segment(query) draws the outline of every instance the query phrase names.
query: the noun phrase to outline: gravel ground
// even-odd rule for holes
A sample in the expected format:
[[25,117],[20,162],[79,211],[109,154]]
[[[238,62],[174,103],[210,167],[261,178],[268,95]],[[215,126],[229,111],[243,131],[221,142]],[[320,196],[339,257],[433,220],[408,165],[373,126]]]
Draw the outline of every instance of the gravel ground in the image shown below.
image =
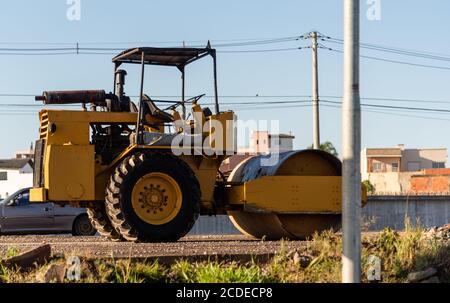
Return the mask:
[[[109,241],[105,238],[97,236],[89,237],[75,237],[68,235],[27,235],[25,236],[0,236],[0,253],[4,256],[8,249],[14,248],[22,252],[45,243],[51,244],[53,255],[74,255],[87,258],[154,258],[163,259],[169,262],[174,259],[178,259],[181,257],[188,257],[196,259],[206,259],[214,256],[219,259],[224,258],[233,258],[240,259],[253,256],[260,257],[268,257],[280,251],[281,241],[261,241],[247,238],[239,235],[205,236],[190,236],[183,238],[177,242],[171,243],[145,243],[113,242]],[[283,243],[286,249],[290,251],[305,245],[305,241],[289,241]]]

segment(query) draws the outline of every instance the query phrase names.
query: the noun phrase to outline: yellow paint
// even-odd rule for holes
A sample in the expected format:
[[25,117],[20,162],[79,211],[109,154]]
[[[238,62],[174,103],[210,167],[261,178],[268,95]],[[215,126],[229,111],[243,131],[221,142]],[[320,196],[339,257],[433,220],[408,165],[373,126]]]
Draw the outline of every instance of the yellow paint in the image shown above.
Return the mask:
[[237,118],[233,111],[226,111],[228,112],[223,112],[216,115],[211,115],[208,119],[209,131],[208,135],[209,141],[209,145],[215,153],[222,154],[233,154],[236,152],[237,144],[237,128],[235,128],[235,125]]
[[30,191],[30,200],[33,201],[38,202],[42,202],[47,201],[47,190],[44,188],[31,188]]
[[[41,128],[40,126],[40,137],[47,140],[47,145],[56,144],[73,144],[86,145],[90,144],[90,139],[89,135],[91,123],[102,123],[106,124],[115,123],[122,123],[132,125],[136,123],[137,113],[96,112],[90,111],[53,110],[42,110],[40,113]],[[56,131],[52,134],[50,125],[55,127]]]
[[200,105],[196,104],[193,104],[192,107],[193,117],[195,121],[196,125],[197,123],[199,124],[195,126],[199,128],[199,129],[203,130],[203,124],[205,123],[206,119],[202,109]]
[[[102,124],[121,123],[131,125],[135,125],[137,117],[135,113],[81,111],[69,110],[41,110],[40,115],[40,138],[46,140],[43,158],[44,184],[43,188],[32,189],[31,201],[44,201],[49,200],[57,202],[86,201],[104,200],[106,182],[113,168],[96,164],[94,158],[94,147],[90,142],[90,124],[95,123]],[[109,173],[108,177],[101,172]]]
[[201,196],[201,203],[204,208],[212,209],[214,206],[214,192],[216,181],[218,167],[219,167],[222,160],[220,159],[209,158],[201,156],[181,156],[181,159],[187,163],[194,173],[198,181],[200,186]]
[[367,204],[368,197],[367,192],[367,190],[363,183],[361,186],[361,201],[362,199],[361,203],[362,207],[365,207]]
[[88,145],[51,145],[46,147],[46,154],[44,160],[44,183],[47,190],[49,200],[54,201],[91,201],[95,200],[94,165],[94,146]]
[[243,204],[245,209],[252,211],[287,213],[337,213],[341,212],[341,176],[265,176],[254,180],[246,182],[242,185],[234,185],[227,188],[226,193],[226,201],[230,204]]
[[[213,197],[217,174],[217,171],[224,157],[206,157],[202,155],[190,155],[187,153],[180,156],[181,159],[187,163],[194,173],[200,185],[201,195],[201,201],[204,207],[211,208],[213,207]],[[171,146],[158,146],[136,145],[132,145],[122,152],[108,167],[104,167],[96,174],[97,198],[102,197],[106,183],[115,166],[128,156],[140,151],[149,150],[171,150]],[[191,148],[183,148],[187,151]]]
[[181,189],[176,181],[170,176],[166,174],[153,172],[145,175],[136,182],[132,191],[132,207],[140,219],[147,223],[154,225],[161,225],[173,220],[180,210],[183,202]]

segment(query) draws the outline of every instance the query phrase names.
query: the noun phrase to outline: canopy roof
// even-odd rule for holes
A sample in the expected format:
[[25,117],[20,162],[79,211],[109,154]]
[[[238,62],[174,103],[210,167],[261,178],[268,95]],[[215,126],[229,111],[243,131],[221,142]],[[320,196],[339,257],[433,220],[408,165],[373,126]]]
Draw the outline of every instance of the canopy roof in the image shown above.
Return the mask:
[[113,58],[112,61],[117,64],[126,63],[142,64],[142,54],[144,54],[144,64],[171,66],[182,67],[207,55],[215,55],[215,49],[209,48],[186,48],[182,47],[178,48],[169,48],[147,47],[142,47],[138,48],[134,48],[126,50]]

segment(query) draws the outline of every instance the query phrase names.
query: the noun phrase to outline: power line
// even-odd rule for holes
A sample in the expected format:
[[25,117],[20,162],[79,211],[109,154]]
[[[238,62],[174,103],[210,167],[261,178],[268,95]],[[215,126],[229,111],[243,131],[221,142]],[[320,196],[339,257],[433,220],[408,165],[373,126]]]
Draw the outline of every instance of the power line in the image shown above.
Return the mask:
[[[450,119],[443,118],[439,117],[421,116],[395,112],[391,112],[362,108],[362,112],[376,113],[394,116],[406,117],[411,118],[415,118],[429,120],[450,121]],[[255,110],[259,110],[257,111],[264,110],[268,109],[273,110],[280,109],[278,110],[293,108],[302,108],[311,107],[311,104],[304,104],[302,105],[276,106],[270,106],[262,107]],[[14,111],[10,111],[6,112],[0,111],[0,115],[4,116],[15,115],[13,116],[27,115],[31,115],[33,116],[37,114],[37,112]],[[252,107],[248,107],[244,108],[233,108],[236,112],[247,111],[251,110],[252,112],[256,109]],[[340,109],[341,107],[337,105],[323,104],[321,105],[325,108],[331,108]]]
[[42,53],[8,53],[10,52],[4,53],[0,52],[0,56],[44,56],[63,55],[77,55],[77,52],[60,52]]
[[[217,53],[222,53],[226,54],[233,53],[262,53],[275,52],[290,51],[294,51],[303,49],[306,47],[293,47],[291,48],[287,48],[265,49],[259,49],[237,50],[227,50],[217,51]],[[114,55],[118,53],[109,52],[91,51],[84,51],[87,49],[80,48],[78,53],[76,54],[87,55]],[[118,51],[123,51],[123,49],[122,49]]]
[[449,121],[450,121],[450,119],[449,119],[438,117],[433,116],[433,117],[422,116],[406,114],[402,113],[396,113],[378,110],[371,110],[365,109],[362,111],[367,112],[374,113],[378,113],[387,115],[404,117],[415,118],[429,120]]
[[303,38],[303,35],[299,36],[295,36],[280,38],[274,39],[270,39],[255,41],[250,41],[242,42],[232,43],[214,44],[214,47],[237,47],[246,46],[261,45],[279,43],[297,41]]
[[300,50],[305,48],[303,47],[298,47],[294,48],[290,48],[272,49],[254,50],[241,50],[223,51],[216,51],[219,53],[259,53],[274,52],[287,51]]
[[[221,102],[222,105],[231,105],[235,106],[244,105],[272,105],[276,104],[281,105],[285,105],[312,102],[308,99],[304,100],[286,100],[264,101],[251,101],[229,102]],[[367,97],[365,98],[360,98],[365,100],[380,101],[387,101],[406,102],[429,103],[433,103],[450,104],[450,101],[425,100],[411,99],[382,98]],[[12,107],[16,106],[19,107],[41,107],[45,104],[35,104],[13,103],[0,103],[1,106],[5,106]],[[389,108],[398,109],[410,109],[414,110],[418,108],[413,107],[395,106],[389,106]],[[28,97],[33,95],[26,94],[22,95],[18,94],[0,94],[0,97],[9,96],[24,96]],[[243,98],[259,98],[252,96],[223,96],[223,98],[228,97],[234,98],[238,97]],[[155,103],[174,103],[177,101],[172,101],[158,100],[154,99]],[[323,98],[331,98],[342,99],[342,96],[328,96],[324,95]],[[367,106],[373,106],[384,107],[389,105],[371,104],[367,104]],[[340,102],[327,100],[320,100],[326,102],[340,104]],[[299,97],[310,98],[310,96],[302,95],[297,96],[289,96],[290,97]],[[287,96],[270,96],[272,98],[287,97]],[[210,103],[202,103],[202,105],[214,105],[214,103]],[[163,96],[166,97],[177,97],[175,96]],[[268,96],[260,96],[265,98],[270,97]],[[76,106],[74,105],[67,105],[70,106]]]
[[[450,100],[448,101],[444,100],[426,99],[395,98],[381,97],[361,97],[361,99],[375,101],[387,101],[400,102],[423,103],[450,104]],[[283,94],[275,95],[262,95],[258,94],[248,95],[239,95],[219,95],[219,98],[224,98],[241,99],[243,98],[250,99],[287,98],[285,99],[294,98],[305,98],[310,99],[313,97],[310,95],[281,95]],[[34,97],[42,93],[0,93],[0,98],[5,97]],[[178,98],[181,96],[175,95],[154,95],[153,98]],[[336,95],[322,95],[322,97],[327,98],[331,98],[342,99],[342,96]],[[206,95],[202,98],[214,98],[214,95]],[[130,97],[135,98],[139,97],[136,95],[130,95]],[[187,98],[194,97],[189,95]],[[278,102],[277,100],[272,102]]]
[[[392,109],[405,110],[418,111],[437,112],[446,113],[450,113],[450,109],[443,109],[415,107],[397,106],[386,105],[374,104],[361,103],[361,106],[379,108]],[[342,102],[326,100],[321,100],[321,102],[336,104],[342,104]]]
[[[450,55],[439,55],[431,54],[427,52],[410,50],[403,49],[397,48],[391,48],[377,45],[373,44],[369,44],[361,43],[359,47],[366,49],[378,51],[403,55],[415,57],[425,58],[425,59],[445,61],[450,62]],[[338,44],[343,45],[343,40],[334,38],[323,38],[322,41],[325,41]]]
[[[313,105],[309,104],[304,104],[302,105],[295,105],[279,107],[280,106],[269,106],[257,108],[257,110],[261,110],[272,109],[270,110],[277,109],[296,108],[310,107]],[[248,107],[244,108],[234,108],[237,112],[242,111],[250,110],[254,111],[256,109],[253,107]],[[231,109],[233,109],[232,107]]]
[[[380,110],[366,109],[362,108],[361,110],[364,112],[374,113],[378,113],[387,115],[405,117],[422,119],[429,120],[449,121],[450,121],[450,119],[447,119],[439,117],[422,116],[406,114],[402,113],[394,112],[389,112]],[[330,108],[339,109],[342,107],[335,105],[323,104],[322,106],[326,108]]]
[[[306,105],[303,103],[308,103],[312,101],[308,100],[291,100],[289,101],[276,101],[254,102],[226,102],[221,104],[228,107],[235,106],[245,106],[250,107],[253,109],[261,109],[270,108],[266,105],[279,105],[278,108],[286,108],[293,105],[296,106]],[[367,107],[376,108],[397,110],[418,111],[428,112],[435,113],[450,113],[450,109],[431,108],[417,107],[401,106],[397,106],[377,104],[365,103],[361,103],[361,107]],[[334,101],[321,99],[320,102],[324,103],[340,105],[343,103],[339,101]],[[203,106],[213,105],[213,103],[204,103]],[[22,104],[23,107],[30,106],[37,106],[29,104],[31,105]],[[13,107],[15,105],[9,104]]]
[[[112,54],[107,51],[124,51],[126,48],[98,47],[80,47],[81,43],[73,43],[74,47],[46,48],[0,48],[0,54],[7,55],[23,55],[27,54],[38,55],[49,55],[58,54],[67,55],[77,53],[75,54],[107,55]],[[274,44],[297,41],[301,39],[304,36],[289,36],[291,37],[286,37],[258,40],[251,40],[239,42],[225,43],[219,43],[214,45],[215,48],[228,47],[237,47],[252,46]],[[285,48],[283,49],[251,50],[237,51],[224,51],[225,53],[246,52],[268,52],[275,51],[294,50],[294,48],[290,49]],[[197,46],[188,46],[191,47],[204,47],[204,45],[199,45]],[[62,44],[66,46],[71,44]]]
[[[71,42],[34,42],[28,41],[6,42],[4,41],[0,42],[0,45],[74,45],[77,43],[85,45],[126,45],[133,44],[131,45],[146,44],[172,44],[181,45],[184,43],[206,43],[208,39],[202,39],[203,40],[183,40],[161,41],[101,41],[95,42],[91,41]],[[209,39],[209,40],[211,43],[224,42],[241,42],[253,42],[266,41],[283,40],[287,40],[291,39],[296,40],[301,39],[302,35],[290,35],[292,36],[276,37],[270,37],[248,38],[217,39]]]
[[[416,99],[400,98],[396,98],[376,97],[362,97],[359,99],[374,101],[385,101],[400,102],[421,103],[427,103],[446,104],[450,104],[450,101],[439,100],[427,99]],[[324,98],[335,98],[342,99],[342,96],[331,96],[323,95]]]
[[[5,53],[0,51],[0,55],[17,56],[41,56],[48,55],[46,56],[55,55],[109,55],[109,56],[118,54],[116,52],[94,51],[86,51],[82,48],[79,48],[78,51],[64,52],[48,52],[50,53],[38,52],[30,53],[26,52],[22,53],[23,52],[18,52],[14,53],[10,52]],[[237,50],[217,51],[217,53],[229,54],[238,53],[265,53],[274,52],[293,51],[297,51],[305,48],[303,47],[295,47],[291,48],[287,48],[267,49],[260,49],[262,50],[255,49],[241,50]],[[121,49],[117,51],[122,51],[125,49]]]
[[[312,96],[308,95],[262,95],[256,94],[254,95],[219,95],[219,98],[309,98]],[[39,93],[35,94],[27,93],[0,93],[0,97],[33,97],[39,95],[41,94]],[[177,95],[154,95],[153,98],[178,98],[181,96]],[[216,96],[212,95],[206,95],[202,97],[205,98],[213,98]],[[138,95],[130,95],[130,97],[138,97]],[[187,95],[186,97],[194,97],[194,95],[190,96]]]
[[[428,68],[446,70],[450,70],[450,67],[446,67],[430,65],[421,64],[403,61],[394,60],[383,58],[376,57],[363,55],[360,55],[361,58],[369,59],[379,61],[394,63],[412,66],[423,67]],[[330,48],[326,46],[321,46],[322,49],[324,49],[338,53],[343,54],[343,51]]]
[[[360,43],[360,47],[370,47],[391,51],[396,51],[413,54],[436,56],[441,57],[450,58],[450,54],[446,54],[428,51],[419,50],[415,50],[403,48],[388,46],[381,45],[370,43]],[[343,44],[344,39],[335,38],[327,36],[322,36],[322,41],[332,41],[336,43]]]
[[71,51],[76,50],[76,47],[71,47],[69,48],[0,48],[0,51],[19,52],[43,52],[62,51]]

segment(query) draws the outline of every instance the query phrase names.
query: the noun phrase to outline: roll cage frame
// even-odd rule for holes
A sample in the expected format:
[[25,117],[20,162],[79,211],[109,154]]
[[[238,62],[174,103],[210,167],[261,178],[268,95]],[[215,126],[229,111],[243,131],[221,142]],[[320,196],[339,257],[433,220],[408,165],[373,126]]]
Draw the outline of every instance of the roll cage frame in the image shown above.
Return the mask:
[[[142,132],[145,119],[143,112],[144,91],[145,65],[171,66],[177,68],[181,73],[182,84],[181,103],[184,119],[186,110],[185,100],[185,66],[207,56],[211,56],[213,60],[214,93],[215,107],[215,113],[219,113],[217,77],[217,71],[216,50],[211,47],[209,41],[207,47],[203,48],[175,47],[166,48],[154,47],[139,47],[126,50],[114,57],[112,60],[114,64],[114,77],[119,67],[123,64],[141,64],[139,104],[138,109],[138,115],[136,125],[136,143],[141,144],[143,140]],[[116,87],[114,84],[114,95],[116,92]]]

